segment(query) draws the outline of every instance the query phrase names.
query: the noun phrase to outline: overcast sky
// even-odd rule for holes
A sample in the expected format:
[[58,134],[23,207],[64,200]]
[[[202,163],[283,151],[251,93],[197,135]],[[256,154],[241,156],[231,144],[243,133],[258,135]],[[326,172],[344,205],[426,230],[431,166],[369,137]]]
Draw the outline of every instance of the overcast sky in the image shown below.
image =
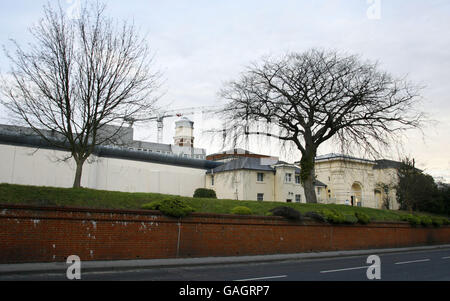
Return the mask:
[[[155,54],[155,67],[163,72],[165,81],[164,88],[166,93],[159,103],[174,108],[210,106],[220,103],[216,94],[224,82],[236,78],[246,65],[266,54],[277,55],[289,51],[304,51],[312,47],[329,48],[354,54],[360,54],[363,58],[379,62],[383,69],[397,76],[407,75],[410,80],[426,85],[423,109],[437,122],[424,130],[425,137],[413,132],[408,134],[402,154],[415,157],[419,167],[436,176],[443,176],[450,182],[450,17],[450,1],[372,0],[307,0],[278,1],[252,0],[166,0],[162,1],[142,0],[109,0],[108,5],[108,15],[123,20],[132,20],[148,38],[149,44]],[[48,1],[36,0],[3,1],[0,13],[0,44],[10,50],[11,46],[7,39],[13,38],[23,45],[31,39],[26,29],[42,17],[42,6]],[[197,146],[206,148],[208,153],[218,151],[221,145],[211,145],[209,138],[202,137],[201,130],[211,125],[197,116],[192,116],[196,124]],[[270,147],[261,143],[251,143],[251,151],[275,155],[281,155],[273,142]],[[173,134],[173,120],[166,120],[164,142],[171,143]],[[156,140],[156,131],[154,127],[146,131],[141,129],[137,138]],[[0,72],[5,73],[8,69],[9,63],[2,54],[0,58]],[[62,5],[69,10],[76,5],[77,0],[61,0]],[[280,156],[289,160],[299,160],[299,153],[284,154]],[[394,151],[384,157],[398,159],[399,153]],[[7,116],[0,110],[0,122],[7,123]],[[324,147],[318,151],[322,154],[332,151],[331,147]]]

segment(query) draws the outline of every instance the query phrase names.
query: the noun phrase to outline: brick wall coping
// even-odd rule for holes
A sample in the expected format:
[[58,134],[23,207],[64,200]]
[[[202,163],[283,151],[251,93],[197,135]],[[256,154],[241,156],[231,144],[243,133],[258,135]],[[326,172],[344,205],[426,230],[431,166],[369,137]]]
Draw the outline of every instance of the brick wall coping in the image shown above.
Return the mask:
[[[188,216],[180,219],[164,216],[160,211],[148,210],[110,209],[79,207],[53,206],[48,206],[17,204],[10,204],[0,203],[0,218],[22,218],[55,219],[84,220],[118,221],[129,222],[145,222],[157,220],[162,223],[172,223],[176,222],[202,224],[244,224],[253,225],[257,224],[272,225],[313,226],[371,227],[386,227],[390,228],[397,227],[401,228],[410,227],[409,222],[399,221],[374,221],[367,225],[354,224],[352,225],[336,225],[324,223],[320,223],[306,217],[300,222],[290,221],[282,217],[272,216],[250,216],[242,215],[207,213],[192,213]],[[17,210],[43,212],[49,213],[45,215],[35,214],[8,214],[6,210]],[[63,213],[71,213],[69,216]],[[111,217],[104,216],[109,214]]]

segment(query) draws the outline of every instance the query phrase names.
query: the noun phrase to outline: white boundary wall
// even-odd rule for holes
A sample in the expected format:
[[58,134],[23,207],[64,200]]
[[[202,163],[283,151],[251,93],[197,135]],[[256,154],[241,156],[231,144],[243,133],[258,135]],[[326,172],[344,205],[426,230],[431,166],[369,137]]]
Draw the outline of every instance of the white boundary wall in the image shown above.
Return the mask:
[[[205,169],[201,169],[139,161],[92,156],[83,166],[82,186],[88,188],[113,191],[161,193],[193,197],[195,189],[205,187]],[[20,184],[25,185],[60,187],[67,188],[72,187],[75,173],[75,162],[71,159],[63,161],[70,153],[61,151],[4,144],[0,144],[0,183]]]

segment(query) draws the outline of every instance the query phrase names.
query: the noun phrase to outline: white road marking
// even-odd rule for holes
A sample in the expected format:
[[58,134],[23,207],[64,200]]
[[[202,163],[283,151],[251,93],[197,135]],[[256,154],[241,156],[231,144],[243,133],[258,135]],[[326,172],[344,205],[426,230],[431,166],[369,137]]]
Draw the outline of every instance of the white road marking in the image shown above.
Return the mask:
[[269,279],[284,278],[288,276],[286,275],[281,275],[279,276],[270,276],[266,277],[252,278],[247,279],[233,280],[236,281],[249,281],[262,280]]
[[424,259],[420,260],[416,260],[412,261],[400,262],[394,263],[398,265],[405,264],[413,263],[424,262],[430,261],[430,259]]
[[361,266],[363,267],[358,267],[348,268],[332,270],[322,271],[319,273],[328,273],[344,271],[352,270],[363,269],[367,269],[372,266]]
[[450,259],[450,256],[446,257],[442,257],[442,259]]

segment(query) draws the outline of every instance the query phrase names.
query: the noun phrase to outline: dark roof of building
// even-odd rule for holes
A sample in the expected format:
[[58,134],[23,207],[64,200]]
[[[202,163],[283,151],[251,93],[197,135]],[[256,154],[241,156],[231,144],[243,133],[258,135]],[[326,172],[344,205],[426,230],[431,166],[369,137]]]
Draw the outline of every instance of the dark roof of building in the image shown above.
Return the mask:
[[207,173],[215,173],[236,170],[247,170],[270,171],[274,171],[276,170],[269,165],[267,165],[261,164],[261,159],[259,158],[243,157],[228,162],[215,168],[211,171],[210,169]]
[[[94,151],[93,154],[99,157],[115,158],[156,163],[161,164],[181,166],[202,169],[210,169],[215,168],[223,164],[222,162],[215,162],[206,160],[189,158],[177,156],[160,154],[159,153],[149,152],[130,150],[126,148],[103,146],[97,146]],[[61,142],[56,140],[54,144],[38,136],[30,136],[5,133],[0,133],[0,144],[4,144],[24,146],[45,149],[51,149],[63,151],[67,151],[69,147],[67,144],[60,147],[54,145],[57,143],[61,145]]]
[[235,148],[237,149],[233,149],[217,153],[211,154],[206,157],[209,160],[213,160],[215,161],[227,159],[232,159],[241,157],[258,158],[270,158],[270,156],[253,153],[247,150],[239,148]]
[[141,141],[133,141],[128,145],[127,146],[136,148],[149,149],[155,152],[157,151],[166,152],[172,152],[172,146],[169,144],[164,144],[151,142]]
[[178,127],[193,127],[194,124],[195,123],[186,117],[182,117],[182,118],[178,120],[175,123],[177,128]]
[[393,168],[397,169],[401,167],[402,166],[402,162],[395,161],[391,160],[383,159],[381,160],[375,160],[376,164],[374,167],[374,169],[382,169]]
[[331,153],[332,154],[321,155],[316,157],[315,160],[317,162],[332,160],[336,160],[338,159],[345,160],[360,161],[375,164],[375,161],[369,160],[370,159],[359,158],[348,155]]
[[294,165],[281,161],[274,162],[271,164],[264,158],[241,157],[226,163],[213,169],[208,171],[208,173],[216,173],[235,170],[247,170],[268,171],[275,172],[277,168],[276,165],[290,165],[295,169],[295,173],[298,174],[300,173],[300,169]]
[[316,179],[314,182],[314,185],[320,187],[327,187],[327,185],[320,181]]

